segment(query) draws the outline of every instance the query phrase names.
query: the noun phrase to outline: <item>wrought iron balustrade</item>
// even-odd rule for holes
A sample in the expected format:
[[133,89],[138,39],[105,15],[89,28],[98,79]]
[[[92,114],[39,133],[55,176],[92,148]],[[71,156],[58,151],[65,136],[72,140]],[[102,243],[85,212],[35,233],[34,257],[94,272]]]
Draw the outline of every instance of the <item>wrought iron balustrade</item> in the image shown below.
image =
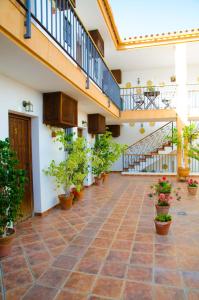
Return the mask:
[[166,109],[170,109],[175,107],[176,87],[175,85],[166,85],[164,86],[159,86],[143,87],[139,86],[130,88],[121,88],[122,108],[124,111],[129,110],[149,110]]
[[[154,172],[160,172],[165,170],[165,172],[173,172],[174,166],[175,165],[170,163],[174,160],[173,156],[176,156],[174,148],[172,143],[169,138],[172,134],[174,126],[173,122],[169,122],[152,133],[145,137],[139,141],[128,147],[123,156],[123,170],[126,171],[145,172],[145,169],[152,171],[152,165]],[[169,166],[169,170],[166,166],[167,164]],[[163,163],[161,165],[157,163]],[[168,159],[168,164],[166,162]],[[167,150],[170,149],[170,151]],[[161,166],[164,165],[164,167]]]
[[177,169],[177,164],[176,153],[171,153],[167,154],[163,154],[139,155],[129,154],[125,155],[124,166],[124,171],[128,171],[130,173],[138,173],[140,172],[145,173],[149,172],[150,173],[176,173]]
[[28,32],[25,36],[25,38],[30,38],[31,34],[31,28],[27,24],[28,20],[34,20],[35,24],[37,25],[48,34],[48,35],[85,73],[87,77],[86,85],[89,89],[89,79],[91,79],[114,104],[119,108],[121,107],[120,89],[111,72],[91,38],[70,2],[69,0],[17,0],[23,7],[26,11],[26,25]]

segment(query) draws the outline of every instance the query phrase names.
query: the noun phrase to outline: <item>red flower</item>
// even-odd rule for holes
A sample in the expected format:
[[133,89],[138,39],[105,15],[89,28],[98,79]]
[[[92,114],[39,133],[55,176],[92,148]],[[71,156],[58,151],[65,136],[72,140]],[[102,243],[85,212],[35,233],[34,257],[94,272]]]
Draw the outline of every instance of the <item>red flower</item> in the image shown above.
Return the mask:
[[167,179],[166,176],[163,176],[162,179],[164,181],[168,180]]

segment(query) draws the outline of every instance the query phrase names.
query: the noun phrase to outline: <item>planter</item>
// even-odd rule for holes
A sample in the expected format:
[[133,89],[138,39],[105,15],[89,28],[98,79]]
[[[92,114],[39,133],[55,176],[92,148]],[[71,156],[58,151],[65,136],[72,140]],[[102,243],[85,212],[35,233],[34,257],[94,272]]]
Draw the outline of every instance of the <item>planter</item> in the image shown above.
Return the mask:
[[167,222],[161,222],[154,220],[156,229],[156,233],[160,235],[167,235],[171,224],[171,221]]
[[72,194],[68,195],[62,194],[58,196],[60,203],[61,209],[65,210],[69,210],[72,206],[73,202],[73,198],[74,196]]
[[161,206],[157,204],[156,205],[156,209],[157,215],[162,214],[168,214],[170,207],[170,205],[165,206]]
[[12,247],[12,243],[14,238],[16,234],[15,229],[9,229],[8,231],[8,235],[5,237],[0,237],[0,257],[2,257],[10,255]]
[[188,177],[190,173],[190,169],[188,168],[179,167],[178,170],[178,174],[179,178],[185,178],[186,179]]
[[94,184],[98,186],[100,185],[101,179],[100,177],[94,177],[94,181],[95,179]]
[[103,184],[108,178],[108,175],[110,174],[106,173],[102,173],[101,177],[102,179]]
[[198,194],[197,193],[198,187],[191,187],[189,186],[187,187],[189,194],[194,195]]

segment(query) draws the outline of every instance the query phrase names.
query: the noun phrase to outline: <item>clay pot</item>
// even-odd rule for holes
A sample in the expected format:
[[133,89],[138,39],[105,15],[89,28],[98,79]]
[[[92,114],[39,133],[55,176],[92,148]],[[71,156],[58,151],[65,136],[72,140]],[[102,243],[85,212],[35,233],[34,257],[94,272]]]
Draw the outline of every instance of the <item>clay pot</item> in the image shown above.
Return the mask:
[[94,177],[95,182],[93,183],[98,186],[99,186],[101,181],[101,178],[99,177]]
[[69,210],[72,206],[73,202],[73,197],[75,197],[71,194],[69,195],[63,194],[62,194],[58,196],[60,203],[61,209],[65,210]]
[[78,192],[77,190],[75,195],[77,199],[78,200],[82,200],[84,192],[83,188],[82,190]]
[[161,222],[154,220],[156,229],[156,233],[160,235],[167,235],[171,224],[171,221],[167,222]]
[[190,169],[188,168],[179,167],[178,170],[178,175],[180,179],[182,178],[186,179],[189,175],[190,173]]
[[188,189],[189,194],[194,195],[198,194],[197,193],[197,191],[198,187],[191,187],[189,186],[187,187]]
[[156,205],[156,209],[157,215],[162,214],[168,214],[170,207],[170,205],[166,206],[161,206],[157,204]]
[[2,257],[10,255],[11,253],[13,240],[16,235],[15,229],[8,229],[8,235],[5,237],[0,237],[0,257]]
[[101,177],[102,179],[103,184],[108,178],[108,175],[110,174],[106,173],[102,173]]

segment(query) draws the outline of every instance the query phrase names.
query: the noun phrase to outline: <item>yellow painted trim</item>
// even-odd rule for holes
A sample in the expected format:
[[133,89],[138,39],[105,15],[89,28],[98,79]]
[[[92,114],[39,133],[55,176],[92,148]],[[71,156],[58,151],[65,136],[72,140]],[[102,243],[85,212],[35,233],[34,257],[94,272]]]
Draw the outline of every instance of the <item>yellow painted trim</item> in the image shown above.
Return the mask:
[[127,123],[130,122],[157,122],[172,121],[176,121],[177,115],[176,111],[172,109],[167,109],[169,110],[147,110],[127,111],[123,111],[121,112],[120,121],[124,123],[127,122]]
[[46,66],[60,77],[65,80],[72,85],[91,100],[96,103],[108,112],[114,117],[118,118],[120,114],[119,110],[112,102],[109,108],[108,98],[101,92],[99,88],[94,85],[91,81],[90,83],[90,88],[86,89],[85,85],[86,77],[79,67],[78,67],[65,56],[51,41],[48,37],[44,35],[41,31],[36,25],[32,24],[32,38],[28,40],[24,39],[24,29],[25,31],[24,22],[25,18],[24,13],[21,8],[15,0],[7,1],[9,0],[0,0],[0,32],[3,34],[18,46],[25,51],[30,55]]
[[134,37],[127,40],[122,40],[119,33],[110,4],[108,0],[98,0],[98,4],[107,26],[114,43],[117,50],[125,50],[137,48],[142,48],[155,46],[168,45],[188,42],[199,41],[199,29],[194,29],[182,31],[168,33],[158,34],[147,35],[138,37]]

